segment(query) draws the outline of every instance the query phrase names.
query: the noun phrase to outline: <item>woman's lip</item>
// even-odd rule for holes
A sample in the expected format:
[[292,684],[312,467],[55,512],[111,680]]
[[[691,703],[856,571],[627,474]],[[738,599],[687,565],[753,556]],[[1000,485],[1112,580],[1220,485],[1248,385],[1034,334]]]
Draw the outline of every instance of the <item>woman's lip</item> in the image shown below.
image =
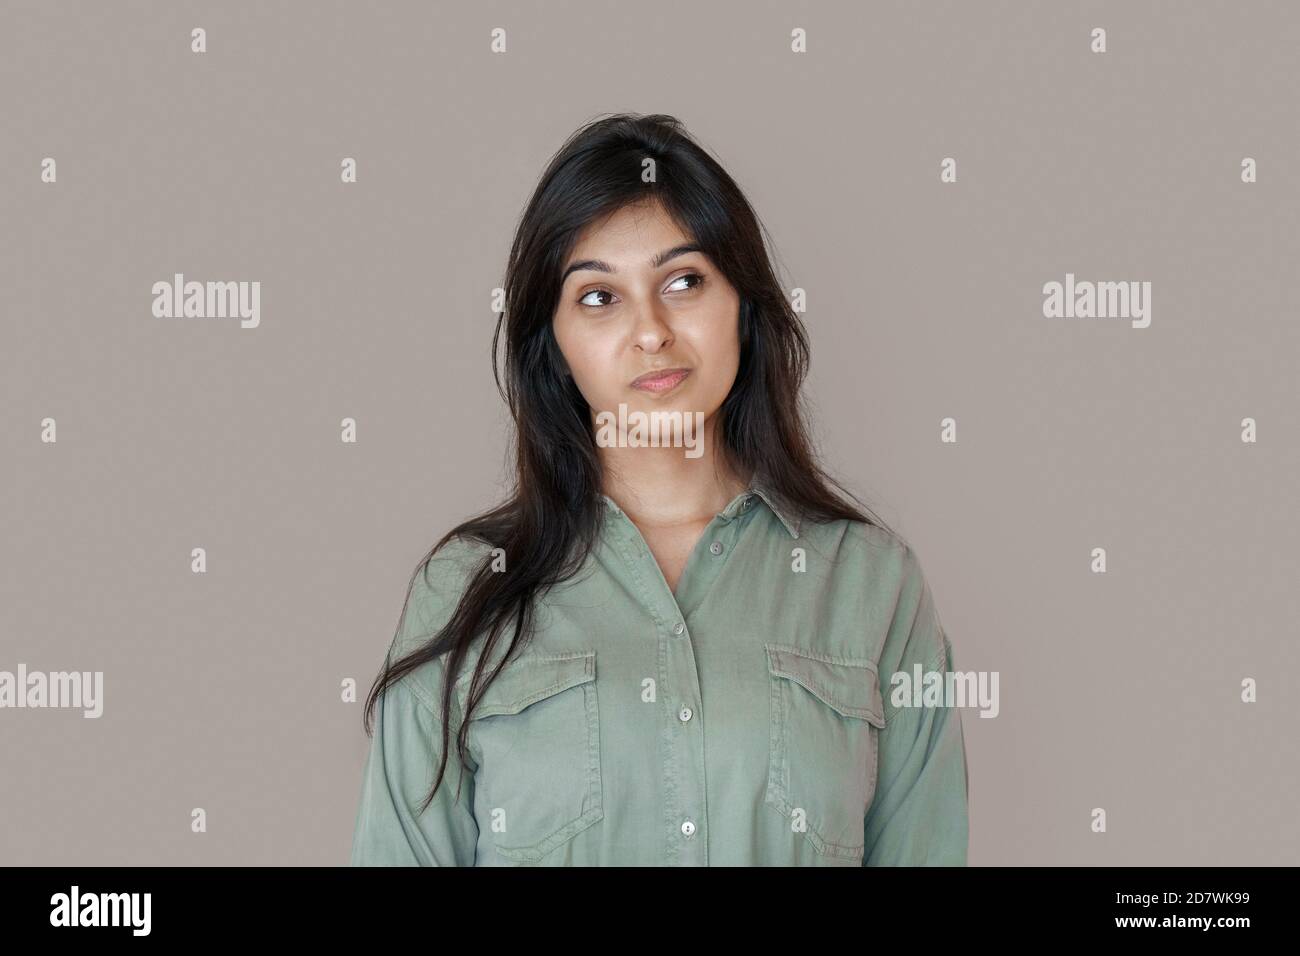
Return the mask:
[[672,369],[661,372],[650,377],[639,378],[632,383],[632,387],[642,390],[658,393],[666,392],[677,386],[681,381],[689,375],[689,369]]

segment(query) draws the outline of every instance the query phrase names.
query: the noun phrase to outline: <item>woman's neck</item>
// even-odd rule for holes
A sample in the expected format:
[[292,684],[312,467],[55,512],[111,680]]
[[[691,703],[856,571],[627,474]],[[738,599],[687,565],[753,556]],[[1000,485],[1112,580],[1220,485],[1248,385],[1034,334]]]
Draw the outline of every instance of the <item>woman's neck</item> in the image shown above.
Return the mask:
[[717,443],[712,441],[711,422],[706,422],[704,454],[697,458],[687,458],[679,447],[616,447],[599,449],[603,472],[601,491],[615,501],[634,523],[651,527],[668,527],[694,524],[710,520],[749,485],[750,476],[739,474],[717,450]]

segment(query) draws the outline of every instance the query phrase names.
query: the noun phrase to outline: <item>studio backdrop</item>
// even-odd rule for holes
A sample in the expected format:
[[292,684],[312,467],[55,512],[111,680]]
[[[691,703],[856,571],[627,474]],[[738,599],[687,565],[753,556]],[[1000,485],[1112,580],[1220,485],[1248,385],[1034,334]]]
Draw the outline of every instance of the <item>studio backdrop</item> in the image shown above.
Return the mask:
[[813,348],[807,393],[825,466],[907,539],[923,563],[960,670],[998,676],[996,706],[962,708],[970,784],[970,864],[1280,864],[1298,861],[1296,726],[1300,302],[1297,298],[1300,8],[1291,3],[729,2],[598,3],[4,2],[0,12],[0,477],[0,687],[0,864],[344,864],[348,856],[367,745],[360,709],[394,633],[412,568],[444,531],[505,495],[509,424],[490,369],[495,309],[513,229],[546,161],[583,122],[619,111],[673,114],[728,168],[754,204]]

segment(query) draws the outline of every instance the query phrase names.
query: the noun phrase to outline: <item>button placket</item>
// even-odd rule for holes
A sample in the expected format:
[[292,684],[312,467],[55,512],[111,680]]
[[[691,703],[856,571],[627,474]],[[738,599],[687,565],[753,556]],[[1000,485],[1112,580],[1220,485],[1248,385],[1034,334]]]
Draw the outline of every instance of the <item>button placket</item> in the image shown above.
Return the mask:
[[666,862],[670,865],[708,865],[709,853],[706,838],[694,839],[707,816],[704,720],[686,701],[701,700],[700,676],[687,618],[702,601],[727,563],[725,558],[745,522],[736,520],[749,509],[750,501],[744,500],[717,517],[705,529],[680,578],[674,595],[639,528],[623,513],[618,517],[625,522],[623,556],[634,568],[647,609],[657,617],[666,653],[662,656],[661,682],[667,708],[676,699],[678,710],[668,710],[668,721],[676,714],[674,732],[660,737],[664,777],[673,784],[668,820],[677,820],[678,837],[668,843]]

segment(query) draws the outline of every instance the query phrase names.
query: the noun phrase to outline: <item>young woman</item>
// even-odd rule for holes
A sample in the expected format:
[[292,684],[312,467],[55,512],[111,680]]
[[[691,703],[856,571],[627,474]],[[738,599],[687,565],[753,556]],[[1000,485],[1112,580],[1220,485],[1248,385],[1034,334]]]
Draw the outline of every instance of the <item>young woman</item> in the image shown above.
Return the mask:
[[[517,228],[504,285],[505,360],[505,397],[515,425],[516,484],[507,502],[450,530],[414,569],[394,644],[366,702],[366,729],[378,709],[354,834],[352,865],[818,865],[965,864],[967,842],[967,770],[959,710],[890,701],[891,674],[950,670],[952,653],[916,555],[895,533],[836,493],[812,454],[798,396],[809,362],[807,338],[770,265],[759,221],[734,180],[669,116],[616,115],[579,129],[551,160]],[[663,426],[656,443],[635,423],[654,414]]]

